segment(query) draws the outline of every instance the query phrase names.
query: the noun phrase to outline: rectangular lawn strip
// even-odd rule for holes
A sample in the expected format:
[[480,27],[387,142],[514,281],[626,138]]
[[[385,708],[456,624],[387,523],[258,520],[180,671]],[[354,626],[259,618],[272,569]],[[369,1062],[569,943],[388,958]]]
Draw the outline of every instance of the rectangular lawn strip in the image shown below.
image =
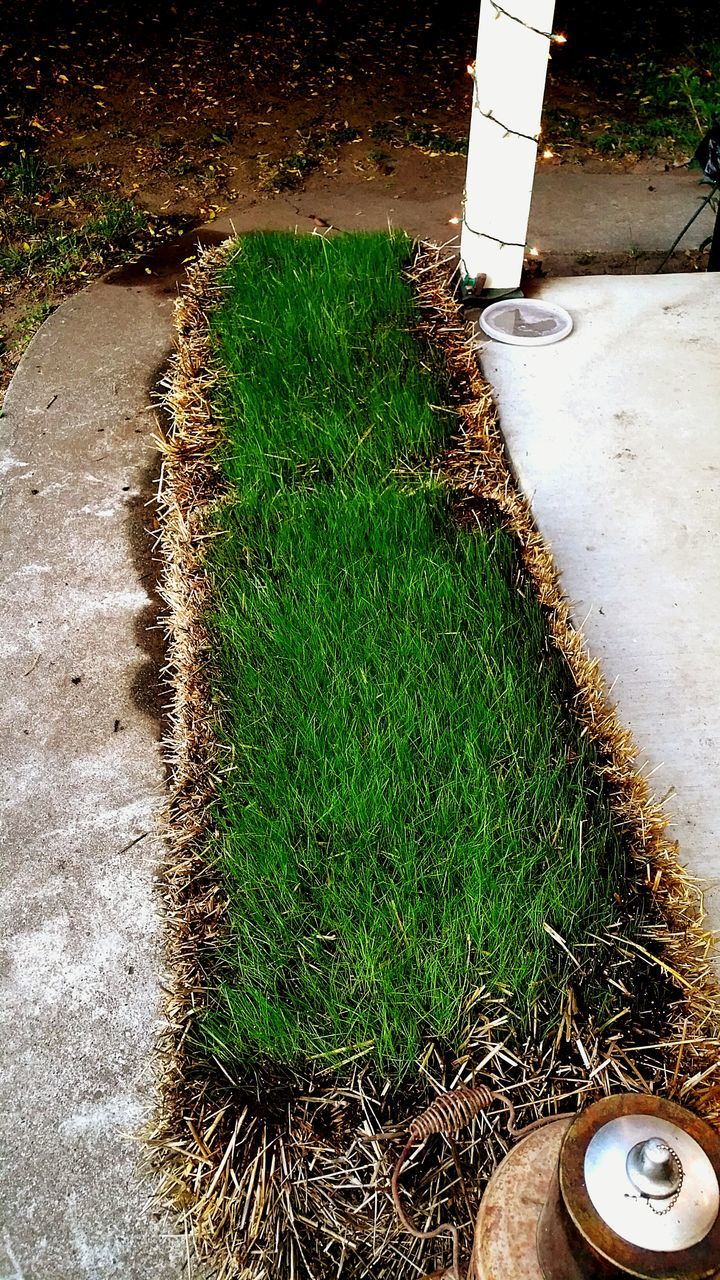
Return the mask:
[[[563,663],[548,644],[542,612],[518,568],[514,544],[502,530],[457,523],[451,494],[433,466],[453,428],[446,377],[436,355],[413,332],[418,312],[403,271],[411,246],[402,235],[297,236],[261,233],[246,238],[223,272],[224,302],[211,321],[222,375],[214,399],[226,433],[221,458],[230,494],[219,508],[207,557],[212,607],[207,623],[216,654],[211,690],[224,759],[207,847],[229,902],[230,935],[204,1029],[206,1044],[222,1061],[298,1065],[311,1058],[334,1063],[361,1051],[382,1072],[401,1079],[431,1040],[461,1051],[471,993],[482,983],[527,1022],[539,1001],[548,1026],[558,1015],[571,963],[545,929],[547,924],[575,948],[612,921],[625,869],[625,855],[589,742],[567,708],[571,692]],[[584,997],[600,1006],[605,992],[592,982]]]

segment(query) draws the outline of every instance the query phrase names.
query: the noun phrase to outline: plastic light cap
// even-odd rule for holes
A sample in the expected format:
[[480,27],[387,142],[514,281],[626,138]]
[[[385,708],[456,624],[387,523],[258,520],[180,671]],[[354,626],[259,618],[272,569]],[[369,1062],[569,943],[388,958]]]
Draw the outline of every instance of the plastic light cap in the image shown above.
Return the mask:
[[492,304],[483,311],[479,321],[482,331],[492,339],[508,344],[522,346],[540,346],[553,344],[567,337],[573,329],[573,322],[569,313],[559,305],[537,299],[507,299]]

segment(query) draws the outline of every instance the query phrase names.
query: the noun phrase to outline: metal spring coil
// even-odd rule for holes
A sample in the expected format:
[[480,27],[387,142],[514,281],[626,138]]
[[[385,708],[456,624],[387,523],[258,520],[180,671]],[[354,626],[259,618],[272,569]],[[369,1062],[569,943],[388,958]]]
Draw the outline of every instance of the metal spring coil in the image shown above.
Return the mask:
[[463,1086],[438,1096],[423,1113],[407,1126],[408,1139],[395,1165],[391,1180],[391,1190],[397,1214],[405,1230],[418,1239],[429,1240],[442,1233],[449,1233],[452,1239],[453,1257],[452,1267],[446,1276],[452,1276],[453,1280],[460,1280],[459,1247],[459,1233],[457,1227],[449,1223],[442,1223],[432,1231],[419,1231],[403,1209],[399,1194],[399,1174],[412,1148],[434,1134],[454,1135],[467,1125],[483,1110],[490,1106],[493,1101],[500,1101],[509,1111],[511,1133],[515,1126],[515,1110],[509,1099],[483,1085],[473,1087]]
[[413,1120],[408,1128],[408,1134],[414,1143],[419,1143],[433,1134],[456,1134],[473,1120],[480,1112],[491,1105],[496,1096],[486,1085],[473,1087],[462,1086],[452,1091],[439,1095],[420,1116]]

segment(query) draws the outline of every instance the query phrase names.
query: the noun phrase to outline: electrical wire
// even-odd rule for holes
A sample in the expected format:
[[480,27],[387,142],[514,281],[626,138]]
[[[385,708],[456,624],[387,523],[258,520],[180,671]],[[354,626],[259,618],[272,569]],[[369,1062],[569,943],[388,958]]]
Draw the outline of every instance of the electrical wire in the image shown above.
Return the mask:
[[560,33],[547,32],[528,23],[518,16],[505,9],[494,0],[490,0],[491,5],[496,12],[494,17],[498,18],[502,15],[514,21],[551,42],[558,43],[565,43],[565,37]]

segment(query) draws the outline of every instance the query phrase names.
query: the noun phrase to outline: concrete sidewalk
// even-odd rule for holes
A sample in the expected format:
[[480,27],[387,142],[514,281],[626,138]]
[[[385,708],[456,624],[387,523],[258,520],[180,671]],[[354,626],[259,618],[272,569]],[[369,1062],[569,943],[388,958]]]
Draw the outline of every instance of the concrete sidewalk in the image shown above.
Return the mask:
[[[650,253],[665,254],[709,189],[699,183],[699,171],[651,169],[619,173],[592,173],[574,166],[540,167],[536,175],[527,243],[537,245],[543,258],[558,257],[564,260],[595,255]],[[312,229],[313,217],[321,217],[345,231],[391,225],[402,226],[412,234],[442,243],[457,234],[449,219],[460,214],[465,162],[464,157],[427,157],[401,151],[393,155],[394,173],[371,182],[357,174],[313,175],[303,190],[265,200],[250,196],[228,209],[214,225],[238,230],[293,228]],[[706,208],[682,241],[680,248],[696,248],[713,232],[713,214]]]
[[[0,893],[0,1098],[3,1162],[0,1196],[0,1277],[30,1280],[180,1280],[183,1251],[168,1226],[144,1212],[150,1186],[139,1173],[132,1134],[153,1105],[152,1048],[162,998],[161,922],[153,883],[162,852],[152,827],[164,793],[157,710],[158,656],[148,651],[156,609],[146,503],[159,468],[149,396],[171,347],[171,301],[193,244],[182,244],[83,292],[50,317],[26,352],[7,394],[3,424],[2,514],[3,621],[2,677],[9,694],[0,710],[0,754],[4,785],[4,875]],[[703,324],[717,319],[713,280],[680,276],[647,284],[638,278],[559,282],[551,286],[576,314],[578,331],[567,343],[528,358],[498,347],[488,358],[517,460],[554,542],[572,595],[597,605],[587,630],[610,675],[621,673],[622,706],[650,757],[667,761],[662,787],[678,786],[680,831],[692,862],[716,875],[717,798],[709,796],[714,770],[716,688],[708,662],[715,636],[717,571],[709,548],[718,528],[710,493],[718,445],[710,436],[715,417],[703,390],[717,385],[717,357],[709,348]],[[404,226],[413,234],[446,242],[462,186],[462,162],[428,159],[408,184],[401,163],[391,183],[316,177],[303,192],[263,201],[248,197],[213,225],[213,235],[262,227],[312,229],[317,217],[343,228]],[[679,174],[648,196],[645,175],[609,175],[598,190],[563,172],[539,175],[531,225],[542,246],[577,254],[606,243],[613,226],[623,248],[642,243],[664,251],[694,206],[697,179]],[[540,453],[530,450],[543,409]],[[623,520],[633,516],[624,543],[619,538]],[[552,411],[563,410],[553,435]]]
[[0,1174],[0,1277],[52,1280],[169,1280],[182,1274],[181,1250],[162,1220],[145,1214],[149,1187],[138,1174],[136,1132],[153,1103],[153,1042],[159,1023],[162,978],[161,925],[153,880],[162,854],[154,824],[165,786],[158,744],[159,669],[147,625],[155,622],[154,577],[144,532],[156,465],[149,389],[171,341],[169,307],[145,292],[100,284],[64,305],[39,331],[13,381],[4,406],[1,550],[3,639],[0,682],[6,693],[0,713],[0,752],[3,773],[0,1010],[0,1089],[2,1116],[2,1168]]
[[519,481],[531,501],[537,524],[553,549],[574,614],[613,688],[621,719],[633,730],[658,797],[664,796],[683,862],[713,888],[707,898],[711,926],[720,928],[720,651],[720,351],[716,342],[720,320],[720,277],[707,274],[559,279],[540,284],[536,294],[564,305],[574,317],[574,332],[561,343],[533,350],[480,340],[481,364],[497,395],[502,428]]
[[[708,186],[700,185],[700,171],[677,170],[604,174],[563,167],[553,170],[540,170],[536,176],[529,228],[529,243],[538,245],[542,252],[591,254],[619,252],[666,252],[709,191]],[[713,231],[714,215],[706,206],[681,242],[680,249],[697,248]]]

